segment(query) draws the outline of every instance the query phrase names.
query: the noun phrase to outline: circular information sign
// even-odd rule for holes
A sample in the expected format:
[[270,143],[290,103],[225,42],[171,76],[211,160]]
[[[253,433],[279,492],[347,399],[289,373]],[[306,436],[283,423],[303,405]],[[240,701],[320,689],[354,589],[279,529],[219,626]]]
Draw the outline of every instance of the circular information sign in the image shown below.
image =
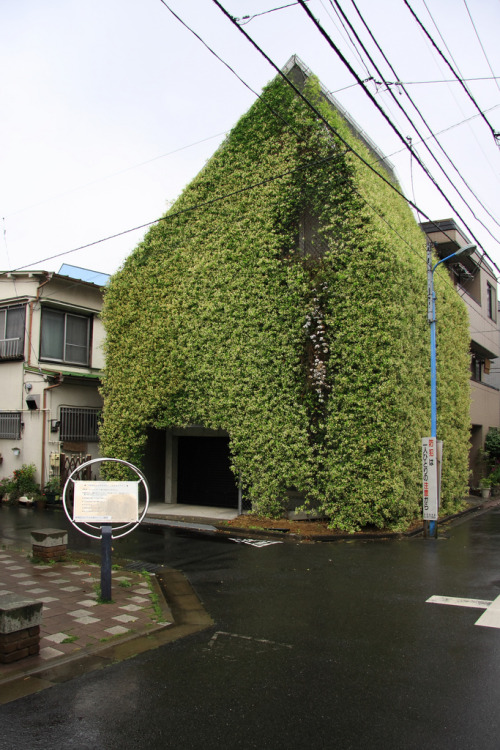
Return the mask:
[[[102,526],[112,527],[112,538],[117,539],[126,535],[135,529],[142,521],[146,514],[149,504],[149,490],[146,478],[138,468],[124,460],[112,458],[97,458],[85,462],[72,471],[64,486],[62,500],[65,513],[72,525],[83,534],[94,539],[102,539]],[[74,475],[91,465],[104,462],[118,463],[126,466],[136,473],[139,479],[134,481],[82,481],[73,479]],[[72,514],[68,508],[66,494],[71,481],[73,482],[74,498]],[[145,490],[145,506],[139,513],[139,486],[142,482]],[[85,530],[83,526],[94,531]]]

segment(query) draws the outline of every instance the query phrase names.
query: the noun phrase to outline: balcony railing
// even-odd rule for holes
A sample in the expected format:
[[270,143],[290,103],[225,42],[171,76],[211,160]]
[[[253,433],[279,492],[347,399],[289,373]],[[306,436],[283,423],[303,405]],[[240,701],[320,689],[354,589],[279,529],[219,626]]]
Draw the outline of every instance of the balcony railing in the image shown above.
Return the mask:
[[13,359],[21,358],[23,355],[23,339],[19,338],[8,338],[0,339],[0,360]]

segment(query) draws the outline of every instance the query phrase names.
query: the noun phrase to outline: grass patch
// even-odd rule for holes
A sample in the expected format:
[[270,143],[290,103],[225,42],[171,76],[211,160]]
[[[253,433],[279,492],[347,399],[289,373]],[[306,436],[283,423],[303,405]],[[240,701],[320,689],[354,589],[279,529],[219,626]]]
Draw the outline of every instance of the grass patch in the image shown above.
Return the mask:
[[97,603],[100,604],[105,604],[114,603],[114,599],[106,600],[108,599],[103,599],[101,591],[101,587],[99,583],[95,583],[93,587],[94,592],[96,596]]
[[159,622],[162,618],[162,612],[159,600],[158,594],[154,591],[151,578],[151,575],[148,571],[144,570],[140,573],[146,580],[151,593],[150,595],[155,617]]
[[39,557],[28,554],[26,559],[31,560],[32,564],[43,565],[52,566],[56,564],[58,562],[64,562],[65,558],[61,560],[57,561],[52,559],[46,560],[48,559],[39,558]]
[[75,635],[69,635],[61,642],[64,643],[71,643],[79,639],[79,636]]

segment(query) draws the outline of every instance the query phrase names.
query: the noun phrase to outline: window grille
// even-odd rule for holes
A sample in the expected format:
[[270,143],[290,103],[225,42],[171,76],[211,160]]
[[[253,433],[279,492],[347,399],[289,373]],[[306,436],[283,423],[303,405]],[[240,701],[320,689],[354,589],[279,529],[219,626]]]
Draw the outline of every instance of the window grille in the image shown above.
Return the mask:
[[21,412],[0,412],[0,438],[9,439],[20,439],[21,435]]
[[101,412],[101,408],[89,407],[61,407],[60,412],[60,440],[73,441],[83,441],[98,442],[98,429]]

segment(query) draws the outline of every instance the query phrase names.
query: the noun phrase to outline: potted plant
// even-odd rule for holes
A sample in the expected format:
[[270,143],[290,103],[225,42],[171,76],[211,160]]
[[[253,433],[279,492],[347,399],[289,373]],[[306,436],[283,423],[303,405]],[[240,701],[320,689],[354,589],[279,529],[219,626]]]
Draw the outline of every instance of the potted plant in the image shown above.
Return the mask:
[[481,478],[479,483],[481,490],[481,494],[483,498],[488,498],[491,494],[491,487],[492,481],[490,476],[486,476]]
[[53,503],[60,498],[61,491],[60,476],[51,476],[46,483],[44,489],[44,494],[48,503]]

